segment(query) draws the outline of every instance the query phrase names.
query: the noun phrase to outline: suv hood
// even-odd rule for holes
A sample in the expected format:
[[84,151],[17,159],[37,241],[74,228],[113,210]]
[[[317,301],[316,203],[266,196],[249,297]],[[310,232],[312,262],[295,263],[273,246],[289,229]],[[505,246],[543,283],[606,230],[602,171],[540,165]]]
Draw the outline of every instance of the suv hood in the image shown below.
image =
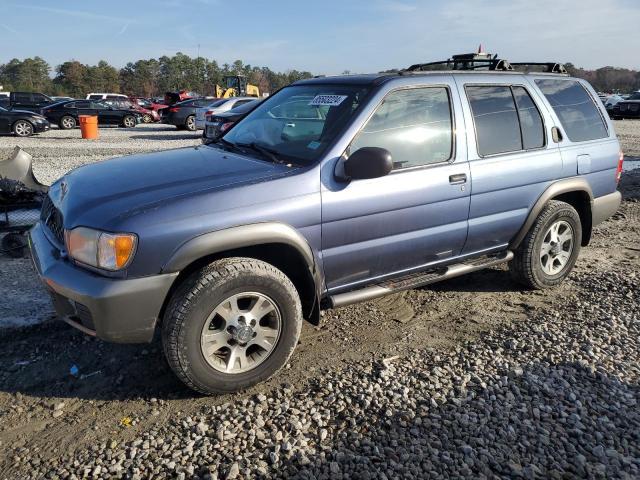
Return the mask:
[[57,181],[51,186],[49,194],[53,202],[62,212],[66,229],[81,225],[100,227],[94,223],[96,218],[103,224],[118,217],[128,216],[144,209],[160,205],[172,198],[193,196],[280,176],[292,171],[288,166],[269,163],[206,145],[153,153],[127,156],[86,165],[71,172]]

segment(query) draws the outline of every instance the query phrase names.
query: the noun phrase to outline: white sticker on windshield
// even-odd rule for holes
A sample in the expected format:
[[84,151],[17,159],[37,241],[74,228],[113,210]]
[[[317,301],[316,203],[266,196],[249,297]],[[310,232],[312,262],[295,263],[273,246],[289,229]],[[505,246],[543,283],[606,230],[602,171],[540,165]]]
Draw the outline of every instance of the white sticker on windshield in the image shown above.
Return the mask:
[[347,97],[346,95],[316,95],[309,104],[311,106],[337,106],[341,104]]

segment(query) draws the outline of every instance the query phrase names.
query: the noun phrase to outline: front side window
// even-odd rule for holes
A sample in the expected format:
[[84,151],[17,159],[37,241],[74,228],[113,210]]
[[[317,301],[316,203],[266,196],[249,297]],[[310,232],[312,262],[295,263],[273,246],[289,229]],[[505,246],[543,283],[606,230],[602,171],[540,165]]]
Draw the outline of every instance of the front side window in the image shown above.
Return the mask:
[[92,94],[94,95],[89,95],[89,99],[92,100],[98,100],[102,99],[103,96],[101,95]]
[[483,156],[540,148],[545,145],[544,126],[540,113],[532,99],[524,87],[503,85],[491,86],[466,86],[466,92],[472,112],[476,133],[478,155]]
[[598,139],[608,137],[608,132],[603,119],[591,96],[579,82],[574,80],[543,79],[535,81],[556,113],[569,139],[573,142],[578,142]]
[[369,91],[369,87],[360,85],[309,84],[286,87],[264,100],[223,137],[224,141],[239,145],[267,148],[277,156],[301,165],[308,165],[318,160],[352,118]]
[[349,149],[351,153],[363,147],[379,147],[388,150],[391,154],[395,169],[406,168],[448,161],[453,156],[453,132],[451,108],[448,89],[444,87],[423,87],[396,91],[389,94],[353,141]]

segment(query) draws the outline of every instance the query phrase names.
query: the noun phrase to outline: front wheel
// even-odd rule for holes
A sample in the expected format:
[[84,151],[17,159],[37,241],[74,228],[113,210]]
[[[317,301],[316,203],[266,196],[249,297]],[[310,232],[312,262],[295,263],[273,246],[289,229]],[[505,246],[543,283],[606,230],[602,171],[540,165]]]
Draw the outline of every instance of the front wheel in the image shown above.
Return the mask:
[[123,120],[123,121],[122,125],[127,128],[132,128],[136,126],[136,120],[134,116],[130,115],[126,115]]
[[151,115],[149,114],[144,114],[142,118],[143,122],[146,124],[151,123],[153,120]]
[[559,284],[569,275],[575,264],[580,250],[582,239],[582,227],[579,215],[573,207],[565,202],[553,200],[546,205],[525,237],[521,244],[514,253],[514,258],[510,265],[510,270],[514,279],[531,288],[538,289],[548,288]]
[[13,126],[13,131],[16,136],[23,137],[27,137],[32,136],[34,132],[33,125],[29,122],[25,120],[18,120]]
[[251,258],[230,258],[216,261],[187,278],[171,298],[163,323],[163,346],[168,363],[177,376],[189,387],[204,394],[225,393],[245,389],[270,377],[286,363],[295,348],[300,334],[302,322],[301,303],[295,287],[286,275],[270,264]]

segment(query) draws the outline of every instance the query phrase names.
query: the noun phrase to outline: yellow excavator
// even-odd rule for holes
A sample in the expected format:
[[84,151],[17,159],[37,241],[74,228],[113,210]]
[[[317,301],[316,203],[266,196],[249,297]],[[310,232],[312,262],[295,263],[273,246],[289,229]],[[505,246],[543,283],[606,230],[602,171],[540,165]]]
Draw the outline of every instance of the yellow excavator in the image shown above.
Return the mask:
[[226,87],[222,87],[216,84],[215,91],[215,96],[219,98],[227,98],[239,96],[251,96],[260,97],[259,87],[247,83],[247,78],[242,75],[229,75],[222,78]]

